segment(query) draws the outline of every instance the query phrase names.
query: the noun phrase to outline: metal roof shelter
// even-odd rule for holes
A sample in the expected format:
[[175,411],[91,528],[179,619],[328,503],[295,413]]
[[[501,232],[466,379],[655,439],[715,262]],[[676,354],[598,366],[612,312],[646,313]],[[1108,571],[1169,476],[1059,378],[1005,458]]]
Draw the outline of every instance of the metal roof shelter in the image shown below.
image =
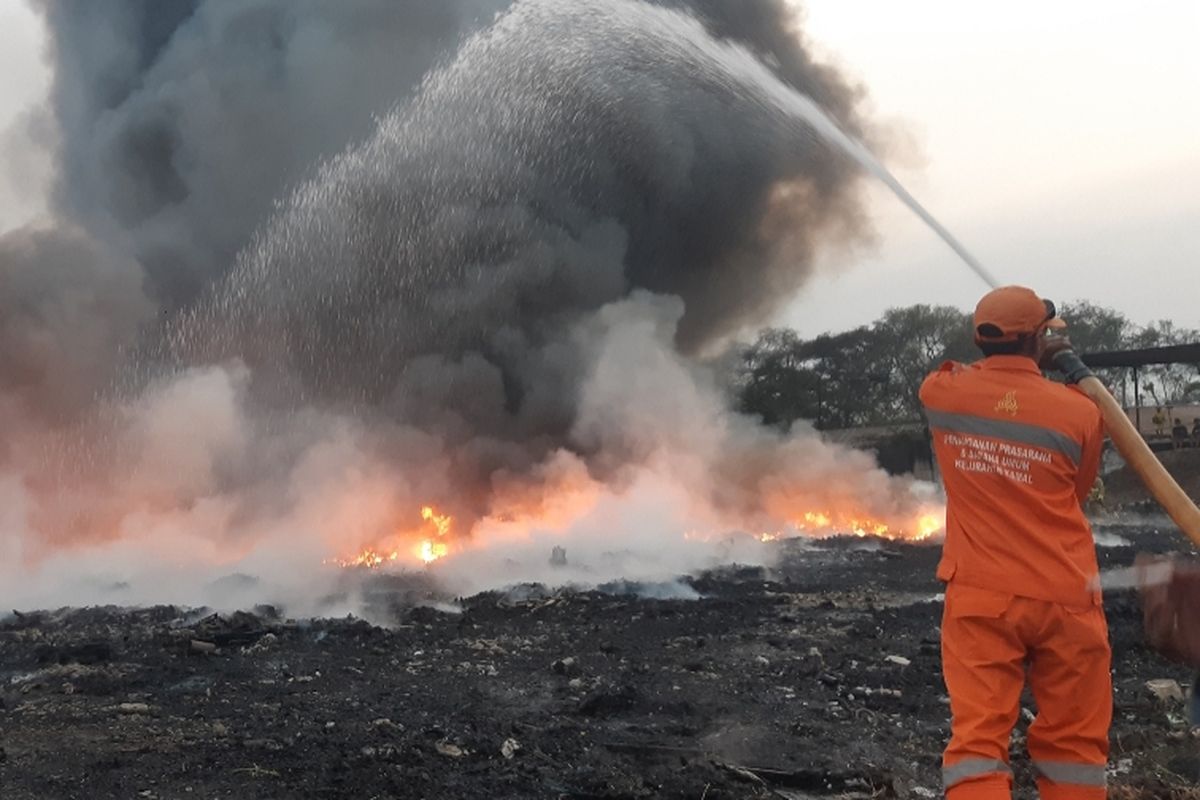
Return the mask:
[[1200,343],[1187,344],[1122,351],[1113,351],[1084,354],[1082,358],[1087,365],[1094,368],[1128,368],[1132,370],[1134,393],[1135,422],[1139,431],[1141,431],[1140,367],[1167,364],[1194,364],[1200,366]]
[[1081,357],[1087,365],[1096,368],[1126,367],[1135,369],[1142,366],[1168,364],[1200,364],[1200,343],[1122,351],[1114,351],[1085,354]]

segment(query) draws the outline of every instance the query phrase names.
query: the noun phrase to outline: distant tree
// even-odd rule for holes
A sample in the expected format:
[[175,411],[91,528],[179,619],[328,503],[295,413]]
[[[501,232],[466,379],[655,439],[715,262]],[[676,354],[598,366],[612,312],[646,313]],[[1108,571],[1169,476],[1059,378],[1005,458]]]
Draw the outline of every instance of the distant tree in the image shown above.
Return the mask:
[[920,386],[925,376],[946,360],[971,361],[978,355],[973,343],[971,316],[952,307],[942,306],[916,305],[905,308],[891,309],[871,327],[880,351],[874,355],[878,366],[887,374],[894,390],[890,394],[890,408],[885,416],[891,420],[919,419],[922,413],[918,395]]
[[[1080,353],[1091,353],[1117,351],[1131,347],[1131,340],[1136,327],[1120,312],[1085,301],[1074,301],[1059,306],[1059,316],[1068,323],[1067,333]],[[1127,369],[1097,369],[1098,376],[1110,387],[1122,387],[1127,379]]]
[[1161,320],[1152,323],[1134,333],[1130,338],[1130,346],[1143,348],[1154,347],[1162,347],[1195,342],[1200,335],[1197,330],[1178,327],[1170,320]]
[[817,412],[814,422],[817,428],[845,428],[882,422],[888,419],[885,402],[891,377],[879,360],[880,342],[878,335],[871,328],[862,327],[835,335],[824,335],[802,345],[801,352],[815,378]]
[[1086,301],[1076,301],[1065,304],[1058,309],[1060,317],[1068,323],[1068,333],[1076,348],[1082,352],[1100,352],[1121,350],[1130,346],[1134,327],[1124,315],[1114,310],[1095,305]]
[[799,419],[810,420],[817,428],[847,427],[878,422],[887,417],[879,413],[890,375],[877,362],[878,346],[871,329],[865,327],[835,335],[824,335],[808,341],[800,340],[793,330],[771,329],[763,331],[755,342],[744,350],[737,388],[741,410],[760,417],[766,424],[786,428]]
[[790,329],[770,328],[761,332],[757,340],[743,351],[738,390],[741,409],[745,412],[759,416],[767,425],[788,428],[798,419],[815,419],[817,415],[818,379],[816,373],[806,367],[804,357],[800,351],[803,343],[796,332]]
[[[1166,405],[1200,402],[1200,364],[1171,364],[1146,367],[1143,372],[1157,380],[1161,394],[1156,401]],[[1131,338],[1130,346],[1137,348],[1163,347],[1189,343],[1200,342],[1200,331],[1180,327],[1168,320],[1159,320],[1137,331]]]

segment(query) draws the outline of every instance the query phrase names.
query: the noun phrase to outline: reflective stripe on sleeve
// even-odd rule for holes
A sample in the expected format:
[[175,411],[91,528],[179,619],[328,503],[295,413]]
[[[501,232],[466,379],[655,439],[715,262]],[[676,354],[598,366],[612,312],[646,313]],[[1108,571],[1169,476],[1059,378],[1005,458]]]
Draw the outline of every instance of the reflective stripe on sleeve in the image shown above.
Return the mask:
[[951,766],[943,768],[943,779],[945,787],[949,788],[960,782],[968,779],[997,773],[1011,775],[1011,770],[1003,761],[992,759],[966,759]]
[[931,427],[949,432],[997,438],[1043,448],[1060,453],[1077,465],[1082,460],[1082,445],[1063,433],[1054,429],[1018,422],[992,419],[973,415],[942,412],[928,409],[927,416]]
[[1033,765],[1038,773],[1053,782],[1059,784],[1068,784],[1092,787],[1105,787],[1107,783],[1106,765],[1092,765],[1062,762],[1042,761],[1034,760]]

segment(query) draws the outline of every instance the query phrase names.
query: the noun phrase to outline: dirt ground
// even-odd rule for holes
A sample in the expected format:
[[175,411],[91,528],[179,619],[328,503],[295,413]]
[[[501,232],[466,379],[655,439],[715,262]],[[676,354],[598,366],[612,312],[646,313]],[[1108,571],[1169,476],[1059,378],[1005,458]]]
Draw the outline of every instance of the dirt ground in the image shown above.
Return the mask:
[[[1104,477],[1106,492],[1106,504],[1115,510],[1124,507],[1158,509],[1157,504],[1153,501],[1140,478],[1128,466],[1124,466]],[[1159,458],[1188,495],[1194,498],[1200,497],[1200,449],[1185,449],[1164,451],[1157,454]]]
[[[396,620],[385,628],[354,619],[292,621],[265,607],[226,617],[172,607],[131,610],[100,608],[14,614],[0,621],[0,795],[4,800],[134,798],[534,798],[924,798],[940,796],[939,758],[948,730],[948,710],[939,668],[940,587],[932,578],[939,548],[842,539],[814,546],[785,544],[779,569],[729,567],[664,586],[613,584],[588,592],[528,586],[464,599],[440,598],[421,576],[347,576],[370,582],[377,611]],[[1182,699],[1158,699],[1145,686],[1151,679],[1173,679],[1186,687],[1189,676],[1143,647],[1135,596],[1111,592],[1106,603],[1112,632],[1116,686],[1111,769],[1114,798],[1194,798],[1200,774],[1200,738],[1186,724]],[[1143,524],[1108,531],[1130,544],[1100,550],[1108,566],[1131,563],[1135,552],[1179,549],[1178,533]],[[1012,750],[1022,799],[1034,796],[1021,736],[1034,707],[1028,697]],[[437,599],[437,608],[413,603]]]

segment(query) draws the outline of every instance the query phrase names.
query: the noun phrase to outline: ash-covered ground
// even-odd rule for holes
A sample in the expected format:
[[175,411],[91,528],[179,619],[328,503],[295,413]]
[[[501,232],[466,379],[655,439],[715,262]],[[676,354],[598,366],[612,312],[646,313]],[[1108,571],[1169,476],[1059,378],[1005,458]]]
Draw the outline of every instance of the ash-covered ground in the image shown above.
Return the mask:
[[[394,620],[385,628],[357,619],[291,620],[264,606],[226,617],[176,607],[75,609],[12,614],[0,622],[0,796],[6,800],[66,798],[550,798],[915,798],[940,796],[940,753],[948,732],[948,709],[939,666],[940,587],[932,577],[940,548],[857,540],[783,543],[777,569],[729,567],[664,586],[610,585],[586,591],[527,586],[465,598],[444,598],[420,576],[353,576],[370,582],[373,618]],[[1136,596],[1110,593],[1106,603],[1115,653],[1116,711],[1112,737],[1112,796],[1122,798],[1197,797],[1200,738],[1186,724],[1181,697],[1158,698],[1145,685],[1152,680],[1188,681],[1186,673],[1144,647]],[[1130,564],[1137,552],[1183,549],[1178,533],[1142,522],[1105,528],[1104,565]],[[1020,731],[1012,744],[1021,798],[1034,796]],[[1019,729],[1027,727],[1034,703],[1027,696]]]

